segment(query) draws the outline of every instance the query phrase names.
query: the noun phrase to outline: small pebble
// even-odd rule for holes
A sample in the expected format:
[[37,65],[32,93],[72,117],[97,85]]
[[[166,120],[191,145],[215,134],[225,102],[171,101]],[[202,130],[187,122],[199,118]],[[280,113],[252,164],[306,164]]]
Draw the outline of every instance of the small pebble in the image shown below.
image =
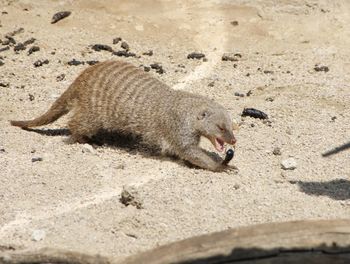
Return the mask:
[[34,230],[32,233],[31,238],[32,240],[37,242],[42,240],[46,237],[46,233],[45,230],[36,229],[38,230]]
[[242,55],[238,53],[234,54],[228,53],[226,53],[222,55],[222,61],[238,61],[242,56]]
[[35,98],[33,94],[29,94],[28,96],[30,101],[33,101]]
[[143,208],[142,203],[139,196],[137,189],[133,186],[123,186],[123,188],[120,199],[120,202],[126,206],[127,206],[131,205],[136,207],[137,209],[141,209]]
[[323,71],[324,72],[328,72],[329,70],[330,69],[326,66],[320,66],[316,64],[314,68],[315,71],[318,72]]
[[57,82],[62,81],[65,79],[65,74],[61,74],[57,76],[56,79]]
[[113,39],[113,44],[117,44],[123,39],[119,37]]
[[127,42],[123,41],[121,44],[121,48],[122,48],[128,51],[129,50],[129,46]]
[[32,44],[37,40],[35,38],[31,38],[23,42],[23,45],[27,46],[28,45]]
[[98,51],[98,52],[102,50],[106,51],[113,52],[113,50],[110,46],[102,44],[96,44],[92,46],[91,49],[95,50],[93,51]]
[[150,50],[146,52],[141,53],[144,55],[151,56],[153,55],[153,50]]
[[32,46],[28,51],[28,55],[30,55],[35,52],[40,51],[40,47],[36,46]]
[[36,67],[40,67],[45,64],[48,64],[49,62],[50,61],[46,59],[42,61],[41,60],[37,60],[36,63],[35,61],[33,65]]
[[34,162],[43,161],[43,158],[39,157],[34,157],[30,160],[34,163]]
[[238,97],[244,97],[245,95],[243,93],[235,92],[234,95]]
[[121,51],[113,52],[114,55],[122,57],[135,57],[136,55],[135,53],[129,52],[125,50],[123,50]]
[[51,22],[51,24],[54,24],[59,21],[69,16],[72,13],[69,11],[63,11],[59,12],[53,15]]
[[230,24],[234,26],[238,26],[239,24],[239,22],[237,21],[231,21]]
[[15,52],[19,51],[27,49],[26,48],[26,46],[22,43],[18,43],[15,47],[14,45],[14,50]]
[[293,158],[289,158],[284,160],[281,162],[281,165],[282,169],[287,170],[293,170],[297,168],[297,163],[295,159]]
[[200,59],[205,58],[205,54],[197,52],[193,52],[187,55],[187,59]]
[[77,66],[85,63],[83,61],[79,61],[75,59],[72,60],[67,62],[68,65],[71,66]]
[[273,154],[276,155],[281,155],[281,149],[279,147],[275,147],[273,150]]
[[94,65],[100,62],[95,60],[89,60],[91,61],[86,61],[87,64],[91,66],[92,65]]

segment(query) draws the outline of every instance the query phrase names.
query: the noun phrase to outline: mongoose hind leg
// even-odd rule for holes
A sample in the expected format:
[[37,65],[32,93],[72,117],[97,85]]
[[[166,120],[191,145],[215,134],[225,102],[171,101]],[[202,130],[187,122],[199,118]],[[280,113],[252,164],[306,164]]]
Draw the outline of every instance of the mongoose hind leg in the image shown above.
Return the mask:
[[98,131],[99,129],[96,125],[96,121],[92,121],[91,119],[86,116],[79,113],[75,113],[71,119],[68,124],[68,127],[71,133],[71,140],[72,142],[83,143],[87,143],[91,141],[91,137],[95,135]]
[[202,149],[197,146],[195,147],[188,148],[184,151],[180,152],[181,153],[180,157],[185,160],[190,162],[190,163],[203,169],[206,169],[217,172],[222,171],[231,168],[227,166],[217,161],[216,161],[210,156]]

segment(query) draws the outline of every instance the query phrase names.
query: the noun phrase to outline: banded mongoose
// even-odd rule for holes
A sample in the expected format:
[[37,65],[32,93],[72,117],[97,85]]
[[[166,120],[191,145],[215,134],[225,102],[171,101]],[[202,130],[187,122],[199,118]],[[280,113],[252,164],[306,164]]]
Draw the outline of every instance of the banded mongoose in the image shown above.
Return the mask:
[[164,83],[130,63],[119,61],[105,61],[89,67],[82,72],[62,95],[56,100],[48,111],[39,117],[29,121],[10,121],[12,125],[24,128],[42,126],[53,122],[73,109],[73,114],[68,124],[72,139],[76,142],[85,143],[100,130],[141,136],[144,142],[159,147],[163,154],[174,155],[199,167],[213,171],[220,171],[232,168],[213,158],[205,151],[199,147],[200,136],[207,137],[218,151],[224,152],[224,143],[234,145],[236,141],[233,132],[233,123],[227,111],[219,104],[205,97],[187,92],[172,89]]

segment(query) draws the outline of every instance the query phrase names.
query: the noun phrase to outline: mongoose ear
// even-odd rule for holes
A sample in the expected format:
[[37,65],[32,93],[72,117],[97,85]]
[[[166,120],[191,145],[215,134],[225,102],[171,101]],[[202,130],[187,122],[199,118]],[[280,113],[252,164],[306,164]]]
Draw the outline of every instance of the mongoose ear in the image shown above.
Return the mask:
[[210,114],[208,110],[204,110],[202,111],[201,111],[197,117],[198,120],[202,120],[209,116],[209,114]]

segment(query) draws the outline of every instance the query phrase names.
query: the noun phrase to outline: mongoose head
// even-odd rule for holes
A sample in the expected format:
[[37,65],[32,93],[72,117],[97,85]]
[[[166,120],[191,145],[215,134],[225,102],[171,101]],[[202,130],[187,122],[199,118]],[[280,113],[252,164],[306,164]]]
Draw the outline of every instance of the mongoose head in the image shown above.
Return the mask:
[[224,152],[224,143],[235,145],[236,141],[233,130],[237,128],[237,124],[234,124],[227,111],[220,105],[214,104],[215,105],[206,106],[201,109],[197,115],[197,131],[203,136],[209,139],[216,149],[220,152]]

